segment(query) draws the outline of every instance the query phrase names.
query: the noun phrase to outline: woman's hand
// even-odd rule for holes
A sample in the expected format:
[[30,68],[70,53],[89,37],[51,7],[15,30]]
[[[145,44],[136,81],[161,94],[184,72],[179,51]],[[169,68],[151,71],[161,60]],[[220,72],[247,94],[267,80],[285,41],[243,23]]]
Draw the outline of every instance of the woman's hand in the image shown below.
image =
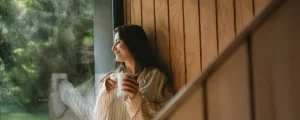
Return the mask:
[[117,86],[117,82],[116,84],[117,79],[112,75],[114,74],[110,74],[110,76],[105,79],[105,83],[107,92],[108,92],[116,88]]
[[122,90],[125,94],[129,96],[130,99],[133,99],[135,97],[139,90],[139,84],[136,79],[128,77],[126,77],[123,81],[122,88],[123,88]]

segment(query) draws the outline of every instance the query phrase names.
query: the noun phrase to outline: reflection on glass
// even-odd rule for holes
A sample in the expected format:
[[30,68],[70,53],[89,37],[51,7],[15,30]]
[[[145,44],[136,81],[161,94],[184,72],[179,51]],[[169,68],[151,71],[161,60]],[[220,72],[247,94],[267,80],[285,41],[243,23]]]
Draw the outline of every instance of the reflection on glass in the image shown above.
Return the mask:
[[0,0],[0,88],[0,120],[41,120],[56,119],[49,110],[48,104],[48,98],[51,91],[51,77],[52,73],[67,73],[68,79],[76,88],[80,88],[80,85],[93,81],[94,77],[93,38],[93,0]]

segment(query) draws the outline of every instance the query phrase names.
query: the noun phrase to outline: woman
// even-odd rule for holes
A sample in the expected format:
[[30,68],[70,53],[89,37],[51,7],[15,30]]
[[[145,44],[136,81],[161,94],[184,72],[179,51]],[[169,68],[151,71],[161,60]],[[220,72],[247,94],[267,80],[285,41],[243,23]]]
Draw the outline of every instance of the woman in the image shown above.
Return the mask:
[[[136,120],[150,119],[153,118],[173,95],[171,81],[159,68],[158,63],[153,54],[147,37],[142,27],[135,25],[126,25],[115,28],[115,37],[112,49],[115,55],[115,59],[118,64],[117,70],[106,74],[101,78],[97,92],[98,94],[93,114],[89,113],[87,109],[79,104],[85,100],[77,95],[72,95],[68,92],[61,92],[62,99],[69,103],[73,103],[74,108],[78,108],[80,116],[93,116],[93,118],[89,117],[89,119],[104,120],[127,120],[131,119]],[[135,78],[130,78],[128,77],[123,80],[124,84],[122,84],[122,90],[125,94],[125,97],[118,97],[116,88],[117,82],[115,77],[112,77],[118,73],[131,73],[135,75]],[[60,89],[62,89],[69,84],[66,79],[60,83]],[[72,96],[75,98],[70,99],[66,99],[65,95]],[[83,112],[79,111],[84,108]]]
[[119,64],[117,70],[112,74],[121,72],[132,73],[136,76],[137,79],[127,77],[122,85],[122,91],[128,96],[124,98],[116,96],[116,81],[114,77],[106,77],[101,81],[100,85],[100,89],[96,105],[96,118],[99,120],[110,119],[108,120],[139,119],[137,120],[145,119],[149,119],[155,116],[160,110],[166,102],[166,101],[172,97],[173,93],[172,93],[170,81],[162,71],[158,69],[158,65],[150,47],[149,41],[142,27],[135,25],[124,25],[116,28],[115,33],[115,37],[114,44],[112,49],[115,54],[115,59]]

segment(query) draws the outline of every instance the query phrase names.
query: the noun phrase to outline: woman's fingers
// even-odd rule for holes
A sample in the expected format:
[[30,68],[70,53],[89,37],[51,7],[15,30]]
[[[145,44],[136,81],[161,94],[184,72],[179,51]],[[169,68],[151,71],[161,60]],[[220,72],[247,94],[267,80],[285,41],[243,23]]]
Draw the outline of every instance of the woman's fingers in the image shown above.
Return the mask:
[[114,85],[109,82],[111,81],[107,81],[107,86],[112,88],[113,86]]
[[139,88],[139,84],[131,81],[129,80],[127,80],[125,79],[122,84],[123,87],[127,86],[125,87],[131,87],[138,90]]
[[109,79],[115,82],[117,82],[117,78],[114,77],[114,76],[110,76],[112,77],[109,77]]
[[106,89],[108,92],[114,89],[116,88],[112,86],[113,85],[107,84],[106,87]]
[[134,93],[138,93],[137,92],[139,89],[139,84],[135,79],[129,78],[127,78],[123,80],[122,87],[123,89],[127,89],[133,91]]
[[129,84],[133,86],[139,86],[139,84],[136,79],[130,78],[126,78],[122,81],[125,83]]
[[130,99],[133,99],[136,95],[138,91],[134,91],[130,89],[122,89],[123,92],[128,95]]
[[130,78],[126,78],[123,80],[122,87],[122,91],[126,93],[124,94],[127,94],[131,99],[138,93],[139,89],[139,84],[136,79]]
[[105,84],[106,86],[107,91],[110,91],[116,88],[116,83],[117,85],[116,81],[110,79],[114,79],[114,77],[108,77],[106,80]]
[[111,83],[112,88],[116,88],[117,85],[116,82],[110,80],[110,85]]
[[127,95],[132,96],[136,93],[132,90],[128,89],[123,89],[121,90],[127,94]]
[[129,79],[128,77],[124,79],[123,82],[122,86],[126,86],[135,88],[137,91],[139,88],[139,84],[136,79],[130,78]]
[[123,84],[122,89],[123,90],[129,90],[135,93],[136,91],[137,93],[138,89],[130,85]]
[[110,79],[106,81],[109,82],[107,83],[114,85],[112,84],[117,84],[116,81],[114,81]]

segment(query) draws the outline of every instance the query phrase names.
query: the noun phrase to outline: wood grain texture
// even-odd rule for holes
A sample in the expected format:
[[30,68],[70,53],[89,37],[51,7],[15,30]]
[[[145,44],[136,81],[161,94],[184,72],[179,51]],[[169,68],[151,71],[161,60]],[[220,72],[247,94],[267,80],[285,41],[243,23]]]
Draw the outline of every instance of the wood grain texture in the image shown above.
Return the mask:
[[124,0],[124,5],[125,5],[124,9],[125,13],[124,16],[125,14],[125,23],[127,24],[131,24],[131,0]]
[[127,0],[124,0],[123,6],[124,20],[124,24],[127,24],[127,20],[128,22],[127,18],[128,14],[127,16],[127,7],[128,9],[127,5],[128,7],[127,3],[128,5]]
[[195,77],[196,74],[201,72],[201,59],[200,54],[201,56],[200,50],[201,52],[200,41],[200,34],[199,15],[199,4],[197,0],[185,0],[183,4],[184,4],[184,27],[185,41],[186,67],[186,78],[187,82],[191,80]]
[[238,34],[242,29],[243,28],[250,23],[250,22],[253,18],[253,0],[235,0],[235,15],[236,33]]
[[251,111],[250,104],[249,80],[248,61],[247,46],[244,42],[240,47],[217,71],[212,74],[211,78],[209,78],[206,85],[207,87],[207,110],[209,120],[251,120],[250,109]]
[[268,5],[270,1],[273,1],[271,0],[253,0],[254,4],[254,11],[255,15],[259,13],[260,11],[261,13],[261,9],[262,10]]
[[141,0],[131,0],[131,24],[134,24],[142,26],[142,13],[141,4]]
[[[271,49],[266,48],[265,45],[267,41],[258,41],[254,39],[257,39],[256,36],[252,36],[253,40],[252,41],[251,40],[253,48],[255,45],[255,49],[252,48],[253,57],[252,61],[253,61],[254,86],[255,100],[255,106],[256,120],[273,120],[275,119],[274,112],[275,111],[274,106],[274,102],[272,96],[273,87],[272,84],[271,77],[272,71],[271,73],[270,69],[273,65],[269,62],[263,62],[256,58],[264,59],[268,61],[272,58],[270,52]],[[259,54],[256,53],[260,52],[259,53]]]
[[299,77],[300,66],[299,62],[300,58],[298,54],[300,50],[299,48],[300,44],[299,40],[300,20],[300,16],[296,15],[300,9],[300,1],[296,0],[291,0],[284,3],[282,7],[267,20],[265,22],[252,36],[253,56],[254,83],[255,87],[256,115],[256,120],[299,120],[300,118],[299,112],[300,108],[299,102],[300,98]]
[[[185,101],[191,97],[195,90],[199,88],[199,85],[204,85],[209,81],[210,76],[214,74],[232,55],[239,48],[243,42],[247,42],[244,40],[250,36],[248,35],[254,32],[269,16],[269,15],[274,13],[277,8],[285,2],[277,0],[272,2],[267,8],[267,9],[260,14],[241,32],[237,35],[235,39],[228,47],[227,49],[218,56],[218,59],[215,59],[211,65],[200,74],[197,75],[196,80],[191,82],[174,96],[162,110],[154,119],[157,120],[164,120],[168,118],[173,115],[174,111],[178,110],[178,107],[182,105]],[[245,98],[239,95],[245,91],[235,91],[229,87],[226,87],[226,90],[223,86],[222,91],[217,89],[216,93],[239,93],[234,97],[238,96],[238,99],[233,101],[239,101]],[[235,79],[245,75],[241,74],[230,72],[230,69],[236,71],[236,68],[229,67],[229,71],[224,71],[225,79],[230,78],[233,76]],[[295,90],[292,94],[293,96],[292,102],[299,101],[299,97],[297,93],[298,88],[295,87],[299,81],[293,81],[295,84],[292,89]],[[245,84],[238,86],[235,82],[235,84],[225,84],[225,86],[231,86],[234,88],[242,89],[241,87],[245,86]],[[225,96],[225,101],[215,99],[211,102],[221,101],[220,102],[232,103],[229,101],[234,98],[229,98]],[[238,106],[238,109],[234,104],[234,107],[228,109],[235,111],[239,109],[243,109],[245,106]],[[242,62],[230,62],[239,68],[244,66],[238,66]],[[294,41],[293,46],[298,46],[299,42],[295,39],[290,39]],[[296,72],[293,72],[295,78],[297,78],[297,69],[292,69]],[[223,75],[216,75],[215,79],[219,80]],[[237,114],[247,113],[243,110],[237,112]],[[228,105],[221,104],[221,108],[227,107]],[[266,95],[264,92],[269,92],[263,90],[262,88],[260,92]],[[243,83],[244,79],[242,79],[236,83]],[[235,80],[228,79],[228,83],[230,83]],[[294,110],[299,112],[299,108],[295,107]],[[292,60],[299,60],[299,56],[293,56],[298,57]],[[253,117],[258,115],[256,111],[254,116],[251,110]],[[294,47],[293,50],[297,51],[298,48]],[[265,113],[269,112],[268,109],[265,109]],[[225,114],[226,118],[232,117]],[[211,85],[217,88],[219,87],[213,84]],[[239,105],[245,102],[237,102]],[[219,96],[214,96],[210,98],[216,98]],[[300,28],[299,26],[293,25],[297,28]],[[295,65],[299,67],[299,62]],[[244,69],[240,71],[244,74]],[[259,115],[263,115],[264,111],[259,111],[263,113]],[[208,117],[204,118],[210,120],[211,119]],[[220,116],[214,116],[215,119]],[[238,116],[234,116],[234,118],[238,118]],[[264,108],[264,104],[259,104],[262,105]],[[251,118],[257,120],[257,118]],[[264,118],[259,120],[265,120]],[[208,92],[206,88],[206,93]],[[253,106],[253,101],[251,103]],[[299,106],[298,104],[294,106]],[[206,109],[205,111],[210,110]],[[285,19],[288,20],[290,19]],[[263,52],[265,51],[260,51]],[[217,113],[218,114],[221,112]],[[229,113],[232,114],[234,113]]]
[[156,54],[156,50],[155,46],[156,48],[155,32],[155,23],[154,16],[155,18],[154,4],[154,0],[143,0],[142,3],[142,21],[143,27],[148,37],[148,38],[151,42],[154,48],[153,47],[154,53],[155,54]]
[[169,0],[169,4],[170,30],[170,35],[171,63],[172,75],[175,86],[176,91],[180,90],[185,84],[186,75],[185,74],[185,61],[184,44],[183,25],[183,17],[182,0]]
[[200,3],[200,14],[201,36],[201,40],[202,62],[202,70],[204,70],[217,55],[217,39],[216,20],[216,5],[215,0],[200,0],[199,5]]
[[174,112],[172,116],[170,116],[169,120],[196,120],[194,119],[200,120],[204,120],[204,109],[203,87],[199,85],[198,89],[195,91],[194,92],[185,102],[180,105],[182,106],[178,106],[176,111]]
[[155,17],[156,35],[156,48],[157,54],[159,59],[167,70],[169,71],[171,70],[170,65],[170,45],[169,30],[168,5],[168,0],[155,0]]
[[226,48],[229,42],[230,43],[232,41],[235,36],[235,32],[234,13],[234,1],[232,0],[217,0],[217,4],[218,26],[218,45],[219,51],[217,52],[220,52],[224,50],[224,48]]

